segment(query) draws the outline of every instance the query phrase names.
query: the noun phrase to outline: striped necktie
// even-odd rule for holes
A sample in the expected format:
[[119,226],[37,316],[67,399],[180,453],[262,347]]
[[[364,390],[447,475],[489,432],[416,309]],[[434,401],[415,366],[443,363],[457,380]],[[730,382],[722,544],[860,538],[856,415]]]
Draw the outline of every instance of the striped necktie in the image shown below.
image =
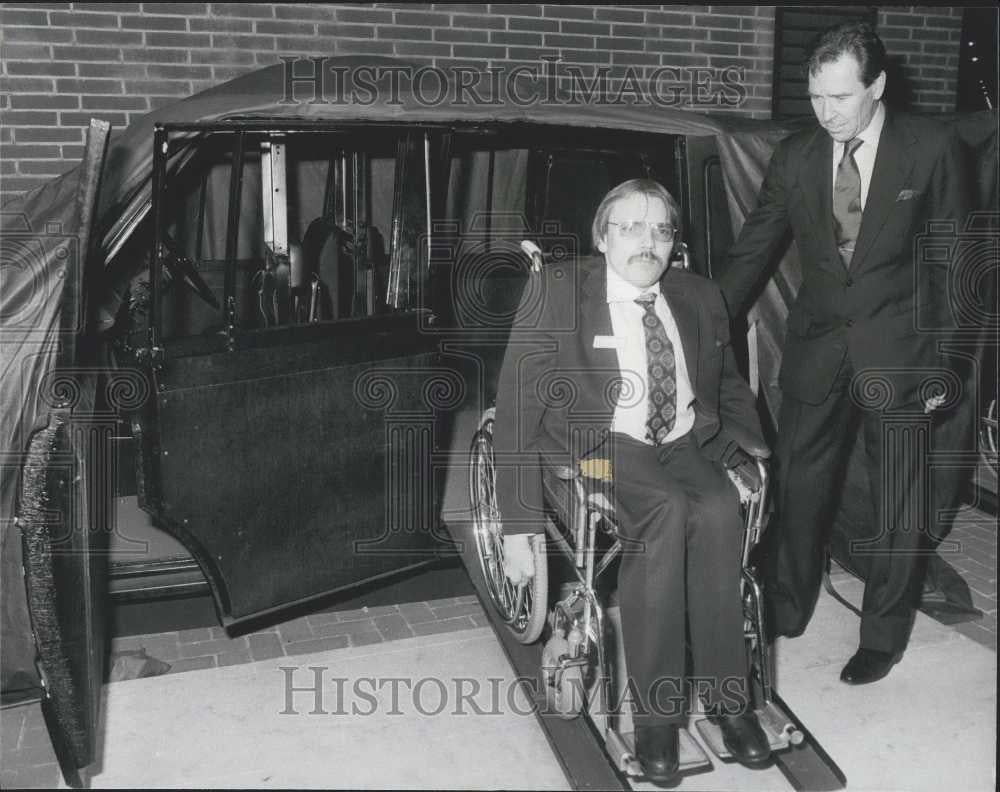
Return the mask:
[[863,143],[862,139],[855,138],[844,143],[844,153],[838,165],[834,190],[833,208],[834,228],[838,249],[845,267],[850,267],[862,219],[860,172],[853,155]]

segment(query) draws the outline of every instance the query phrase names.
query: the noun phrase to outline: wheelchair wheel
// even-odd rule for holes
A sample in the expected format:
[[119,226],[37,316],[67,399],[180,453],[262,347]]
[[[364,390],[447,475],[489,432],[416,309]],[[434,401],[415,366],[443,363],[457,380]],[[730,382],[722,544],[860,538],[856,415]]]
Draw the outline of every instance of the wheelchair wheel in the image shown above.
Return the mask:
[[535,576],[528,585],[519,588],[512,585],[504,573],[504,545],[499,510],[496,502],[493,439],[495,408],[491,408],[485,412],[473,440],[470,453],[470,499],[476,547],[482,573],[493,605],[519,643],[530,644],[538,639],[545,625],[547,602],[547,564],[544,550],[545,534],[533,536],[530,541],[534,556]]
[[998,467],[998,427],[997,398],[993,397],[985,412],[981,417],[979,434],[980,446],[980,453],[984,461],[996,471]]

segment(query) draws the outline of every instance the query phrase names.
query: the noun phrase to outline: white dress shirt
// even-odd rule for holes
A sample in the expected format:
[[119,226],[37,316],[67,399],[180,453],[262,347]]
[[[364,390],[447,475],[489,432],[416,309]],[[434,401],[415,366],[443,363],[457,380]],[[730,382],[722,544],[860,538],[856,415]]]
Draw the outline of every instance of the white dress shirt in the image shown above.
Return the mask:
[[636,287],[624,280],[609,266],[607,270],[607,297],[614,335],[619,341],[616,347],[621,375],[624,381],[613,418],[612,430],[628,435],[642,443],[651,444],[646,435],[648,404],[646,338],[643,323],[645,309],[634,301],[639,295],[647,292],[657,294],[653,309],[664,326],[667,336],[674,347],[676,386],[676,417],[674,425],[666,438],[667,442],[676,440],[691,430],[694,423],[694,396],[678,329],[665,299],[660,292],[659,282],[644,290]]
[[[859,169],[861,184],[861,206],[863,211],[865,206],[876,159],[878,145],[885,118],[886,112],[883,103],[879,102],[874,114],[867,127],[855,137],[863,141],[854,154],[854,159]],[[839,164],[844,154],[844,142],[833,141],[832,175],[833,193],[835,195],[837,171]]]

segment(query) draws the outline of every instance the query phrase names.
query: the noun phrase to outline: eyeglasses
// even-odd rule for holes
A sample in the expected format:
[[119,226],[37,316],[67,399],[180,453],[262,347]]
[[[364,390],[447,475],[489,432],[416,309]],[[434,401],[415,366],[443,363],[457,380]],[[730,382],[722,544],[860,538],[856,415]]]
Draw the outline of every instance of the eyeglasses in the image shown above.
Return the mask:
[[668,223],[651,223],[641,220],[636,221],[625,221],[618,223],[609,221],[607,225],[613,225],[619,227],[621,235],[626,238],[641,238],[649,227],[653,240],[664,242],[672,240],[676,232],[675,228]]

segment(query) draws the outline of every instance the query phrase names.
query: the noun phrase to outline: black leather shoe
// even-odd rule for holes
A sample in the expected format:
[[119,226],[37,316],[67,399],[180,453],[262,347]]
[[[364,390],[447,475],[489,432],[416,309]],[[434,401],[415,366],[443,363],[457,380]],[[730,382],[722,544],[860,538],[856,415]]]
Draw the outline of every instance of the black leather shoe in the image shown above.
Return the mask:
[[771,753],[769,741],[758,721],[756,714],[751,711],[737,715],[727,715],[713,718],[714,722],[720,726],[725,747],[740,764],[750,767],[760,766],[769,760]]
[[646,778],[654,783],[667,784],[676,779],[679,765],[679,742],[678,725],[639,726],[635,727],[635,741],[636,757],[641,765]]
[[840,676],[841,681],[853,685],[867,684],[880,680],[888,674],[892,667],[901,657],[903,653],[895,653],[863,648],[859,648],[843,669]]

